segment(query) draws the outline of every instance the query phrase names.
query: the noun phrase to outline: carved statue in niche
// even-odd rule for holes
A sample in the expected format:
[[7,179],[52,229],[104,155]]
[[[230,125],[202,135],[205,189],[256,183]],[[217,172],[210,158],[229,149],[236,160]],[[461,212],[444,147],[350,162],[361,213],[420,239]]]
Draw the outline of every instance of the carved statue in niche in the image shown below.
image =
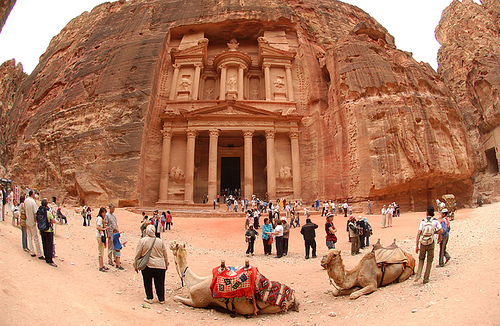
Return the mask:
[[237,50],[239,46],[239,44],[236,39],[232,38],[234,39],[231,39],[229,43],[227,43],[227,45],[229,49],[229,51],[237,51]]
[[183,75],[182,74],[181,79],[179,86],[179,90],[181,90],[186,91],[190,89],[191,85],[191,75]]
[[288,166],[283,166],[280,168],[279,175],[279,179],[282,181],[287,181],[292,179],[291,168]]
[[237,83],[236,77],[234,76],[233,76],[229,78],[227,82],[227,90],[230,91],[236,91]]
[[174,182],[179,183],[183,182],[185,175],[184,177],[184,173],[178,166],[176,167],[172,167],[169,174],[170,177]]
[[213,100],[214,98],[214,88],[212,87],[208,87],[210,88],[205,89],[205,99],[209,100]]
[[273,83],[277,91],[282,91],[283,87],[284,89],[285,84],[284,80],[284,76],[277,76],[274,82]]

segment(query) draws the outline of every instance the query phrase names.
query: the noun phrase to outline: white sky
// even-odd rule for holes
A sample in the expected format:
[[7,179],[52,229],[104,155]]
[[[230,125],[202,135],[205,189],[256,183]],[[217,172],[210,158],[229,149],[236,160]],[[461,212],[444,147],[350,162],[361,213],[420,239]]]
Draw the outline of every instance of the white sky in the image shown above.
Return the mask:
[[[0,64],[15,57],[16,62],[22,62],[25,72],[30,73],[37,65],[40,57],[45,51],[51,40],[72,19],[85,11],[89,11],[97,5],[106,1],[98,0],[86,0],[82,1],[66,0],[17,0],[17,1],[0,34]],[[396,46],[400,49],[411,52],[416,60],[427,62],[437,70],[437,53],[439,45],[434,36],[434,30],[440,19],[443,9],[450,4],[452,0],[422,0],[418,1],[398,0],[346,0],[345,2],[358,6],[373,17],[395,37]]]

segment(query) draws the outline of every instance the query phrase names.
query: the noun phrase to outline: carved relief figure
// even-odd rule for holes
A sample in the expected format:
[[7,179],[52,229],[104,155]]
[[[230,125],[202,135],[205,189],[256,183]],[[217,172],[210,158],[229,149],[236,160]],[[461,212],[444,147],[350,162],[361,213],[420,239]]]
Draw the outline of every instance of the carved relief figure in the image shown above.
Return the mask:
[[229,43],[227,43],[227,45],[229,49],[229,51],[237,51],[237,50],[239,46],[239,44],[236,39],[232,38],[234,39],[231,39]]
[[273,83],[277,91],[282,91],[283,87],[284,89],[285,84],[284,80],[284,76],[277,76],[274,82]]
[[236,77],[234,76],[233,76],[229,78],[227,82],[227,90],[230,91],[236,91],[237,83]]
[[291,180],[292,178],[291,168],[288,166],[283,166],[280,168],[279,175],[279,179],[283,181]]
[[170,171],[170,179],[177,183],[181,183],[184,179],[184,172],[177,166],[178,167],[173,167]]
[[180,84],[179,85],[179,90],[183,90],[186,91],[190,89],[191,85],[191,75],[182,75]]

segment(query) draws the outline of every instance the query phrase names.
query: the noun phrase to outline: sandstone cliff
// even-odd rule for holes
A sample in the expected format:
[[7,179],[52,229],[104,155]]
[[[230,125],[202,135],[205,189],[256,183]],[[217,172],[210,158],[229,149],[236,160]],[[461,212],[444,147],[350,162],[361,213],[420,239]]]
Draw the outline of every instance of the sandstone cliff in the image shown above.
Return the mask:
[[303,115],[300,138],[303,200],[308,201],[318,198],[362,202],[368,199],[400,202],[403,207],[422,208],[435,197],[449,191],[461,196],[462,203],[470,203],[470,176],[475,168],[466,127],[451,92],[429,65],[417,62],[408,54],[395,48],[393,37],[366,13],[355,7],[336,1],[317,0],[309,2],[268,0],[232,1],[194,0],[187,8],[182,1],[137,1],[105,3],[71,21],[52,41],[33,73],[21,84],[7,125],[9,138],[6,144],[9,174],[21,184],[48,189],[56,196],[94,204],[112,201],[124,205],[152,205],[158,200],[159,156],[161,145],[159,110],[162,98],[157,95],[162,85],[159,73],[169,54],[166,44],[170,28],[197,25],[220,29],[229,39],[283,26],[294,29],[299,41],[295,65],[300,95],[296,100],[299,113]]
[[500,24],[500,2],[496,0],[484,0],[481,5],[469,0],[458,1],[454,0],[444,11],[440,22],[436,29],[436,37],[441,45],[438,55],[439,68],[438,72],[450,89],[457,102],[459,111],[465,120],[470,139],[474,149],[475,160],[478,166],[477,172],[474,176],[475,196],[484,196],[486,201],[500,201],[500,180],[498,176],[498,153],[496,156],[494,148],[500,145]]
[[10,13],[16,2],[16,0],[0,0],[0,33]]

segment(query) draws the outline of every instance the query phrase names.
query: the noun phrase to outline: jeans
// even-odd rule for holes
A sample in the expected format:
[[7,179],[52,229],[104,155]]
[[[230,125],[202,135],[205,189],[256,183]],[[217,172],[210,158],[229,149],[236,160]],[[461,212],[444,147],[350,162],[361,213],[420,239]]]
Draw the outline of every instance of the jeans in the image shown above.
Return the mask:
[[249,239],[248,240],[248,245],[247,249],[246,254],[253,254],[254,252],[254,245],[255,239],[251,238]]
[[446,258],[446,263],[450,258],[450,256],[446,250],[447,245],[449,237],[450,236],[444,237],[440,243],[439,262],[440,267],[445,265],[444,258]]
[[156,269],[147,267],[142,271],[143,281],[147,299],[153,299],[153,291],[152,287],[153,279],[155,287],[157,296],[159,301],[165,301],[165,277],[166,269]]
[[277,257],[280,258],[283,256],[283,236],[278,236],[275,238],[276,242],[276,247]]
[[283,255],[287,255],[288,253],[288,248],[289,238],[283,238]]
[[326,245],[329,250],[331,249],[335,249],[335,242],[333,241],[326,241]]
[[21,226],[22,236],[22,245],[23,249],[27,250],[28,249],[27,234],[26,226]]
[[435,246],[434,241],[432,244],[428,245],[424,245],[420,244],[419,261],[417,273],[416,278],[418,279],[420,278],[422,273],[423,267],[426,257],[427,255],[427,261],[426,268],[424,276],[424,282],[428,282],[429,281],[430,273],[432,267],[432,263],[434,256],[434,252]]
[[53,238],[53,232],[46,232],[42,231],[41,234],[43,250],[45,258],[46,263],[53,263],[53,255],[54,251]]
[[263,239],[264,254],[269,254],[270,256],[272,248],[272,244],[269,244],[269,239]]
[[316,256],[316,243],[315,239],[308,239],[310,240],[305,240],[305,250],[306,258],[309,258],[309,254],[311,247],[312,249],[312,257],[315,258]]

